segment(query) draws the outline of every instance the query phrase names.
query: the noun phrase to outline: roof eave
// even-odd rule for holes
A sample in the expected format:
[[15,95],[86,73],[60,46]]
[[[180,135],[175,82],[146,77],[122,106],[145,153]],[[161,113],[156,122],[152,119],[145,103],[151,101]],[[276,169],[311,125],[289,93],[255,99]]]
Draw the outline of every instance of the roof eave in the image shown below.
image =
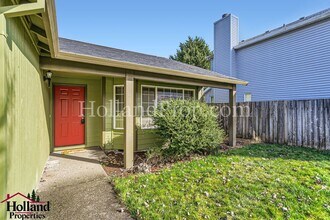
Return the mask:
[[243,85],[247,86],[248,82],[246,81],[227,78],[224,78],[213,76],[204,75],[176,70],[146,65],[128,62],[102,58],[98,57],[91,56],[60,51],[59,51],[56,58],[59,59],[80,62],[87,63],[120,68],[129,69],[148,72],[158,73],[166,75],[177,76],[195,79],[207,80],[215,82],[232,84]]

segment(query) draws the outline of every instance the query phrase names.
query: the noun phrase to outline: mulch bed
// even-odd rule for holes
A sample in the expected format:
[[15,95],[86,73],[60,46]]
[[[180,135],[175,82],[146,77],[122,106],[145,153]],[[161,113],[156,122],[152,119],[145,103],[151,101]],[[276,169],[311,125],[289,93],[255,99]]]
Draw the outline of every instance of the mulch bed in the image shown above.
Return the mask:
[[[100,162],[106,172],[108,176],[125,176],[140,172],[145,173],[153,173],[158,171],[164,168],[170,167],[178,161],[169,161],[171,160],[163,161],[158,158],[147,159],[147,152],[134,152],[134,167],[131,169],[124,169],[124,152],[121,150],[105,150],[106,156],[100,158]],[[253,143],[253,140],[243,139],[237,139],[237,146],[234,148],[239,148],[246,145]],[[195,159],[203,157],[208,155],[192,155],[181,160],[180,162],[186,162]],[[219,151],[225,151],[233,148],[229,146],[228,141],[226,141],[220,146]]]

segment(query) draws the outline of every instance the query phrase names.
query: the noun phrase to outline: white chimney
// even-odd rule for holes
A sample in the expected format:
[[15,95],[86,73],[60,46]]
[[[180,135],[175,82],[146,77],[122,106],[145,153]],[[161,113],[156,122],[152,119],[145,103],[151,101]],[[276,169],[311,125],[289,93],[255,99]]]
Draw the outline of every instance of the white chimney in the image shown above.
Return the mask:
[[234,54],[235,52],[233,48],[234,47],[239,44],[239,19],[235,15],[229,14],[224,14],[221,19],[214,23],[214,49],[213,70],[226,75],[236,77],[235,68],[235,58]]

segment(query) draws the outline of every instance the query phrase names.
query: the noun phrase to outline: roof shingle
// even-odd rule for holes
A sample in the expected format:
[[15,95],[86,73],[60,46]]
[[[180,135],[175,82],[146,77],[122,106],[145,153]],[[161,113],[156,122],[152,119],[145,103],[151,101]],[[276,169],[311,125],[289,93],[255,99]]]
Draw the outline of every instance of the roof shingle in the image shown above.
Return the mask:
[[70,53],[90,56],[107,59],[144,65],[174,70],[203,75],[208,76],[212,76],[220,78],[224,78],[228,79],[239,80],[239,79],[221,74],[216,72],[204,69],[176,61],[161,57],[150,55],[124,50],[108,47],[93,44],[79,41],[62,38],[59,38],[59,47],[60,51]]

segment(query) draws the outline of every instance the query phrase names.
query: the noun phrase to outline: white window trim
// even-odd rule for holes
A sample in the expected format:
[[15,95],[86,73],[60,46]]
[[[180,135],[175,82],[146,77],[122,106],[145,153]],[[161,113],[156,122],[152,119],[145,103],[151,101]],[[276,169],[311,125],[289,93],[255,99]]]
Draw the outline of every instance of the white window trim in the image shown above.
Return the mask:
[[[154,88],[155,90],[155,94],[154,109],[157,105],[157,86],[145,85],[141,85],[141,89],[140,94],[141,95],[140,99],[141,97],[140,101],[141,107],[142,105],[143,93],[142,90],[143,92],[143,88]],[[140,117],[140,123],[141,129],[145,130],[154,129],[153,127],[143,127],[142,125],[142,121],[143,115],[142,117],[142,112],[141,110]]]
[[[120,130],[124,130],[124,126],[123,128],[117,128],[116,125],[116,88],[119,87],[124,87],[124,85],[114,85],[113,90],[113,101],[114,99],[113,104],[113,129]],[[124,92],[124,104],[125,102],[125,90]]]
[[[157,101],[158,93],[158,88],[161,89],[171,89],[182,90],[183,92],[183,98],[184,100],[184,95],[185,91],[192,91],[193,93],[193,97],[194,101],[196,98],[195,94],[195,90],[194,89],[190,89],[177,87],[173,87],[159,86],[145,85],[141,85],[141,89],[140,94],[141,92],[140,102],[142,106],[142,101],[143,93],[142,95],[143,88],[155,88],[155,94],[154,109],[155,107],[155,110],[158,105],[158,99]],[[140,118],[140,123],[141,129],[145,130],[154,129],[154,127],[143,127],[142,124],[142,113],[141,111]]]

